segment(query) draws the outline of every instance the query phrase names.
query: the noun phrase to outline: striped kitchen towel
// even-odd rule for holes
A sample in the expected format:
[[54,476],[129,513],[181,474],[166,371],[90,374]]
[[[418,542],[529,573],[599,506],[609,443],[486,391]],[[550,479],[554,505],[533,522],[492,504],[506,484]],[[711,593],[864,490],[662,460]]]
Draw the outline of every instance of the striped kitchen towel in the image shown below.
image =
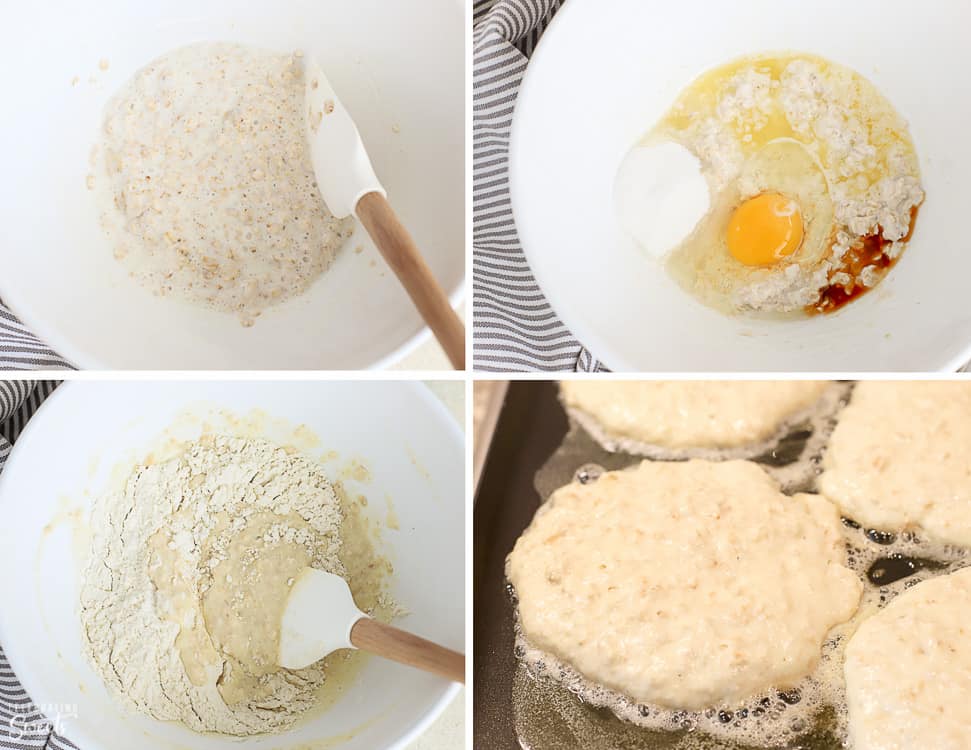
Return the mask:
[[3,304],[0,299],[0,370],[73,369],[71,364],[55,353],[28,330]]
[[[38,750],[45,749],[60,750],[77,747],[57,733],[61,722],[69,719],[72,709],[68,706],[48,707],[35,705],[26,693],[12,671],[0,643],[0,748],[16,750]],[[28,420],[59,383],[55,381],[0,381],[0,472],[10,452],[12,443],[16,440]],[[6,602],[3,606],[15,606],[15,603]]]
[[474,145],[473,230],[474,259],[473,264],[474,299],[473,318],[474,366],[477,370],[502,371],[596,371],[604,369],[558,320],[533,277],[518,240],[509,199],[507,161],[510,129],[517,92],[530,56],[544,29],[565,0],[475,0],[473,8],[474,55],[473,141]]

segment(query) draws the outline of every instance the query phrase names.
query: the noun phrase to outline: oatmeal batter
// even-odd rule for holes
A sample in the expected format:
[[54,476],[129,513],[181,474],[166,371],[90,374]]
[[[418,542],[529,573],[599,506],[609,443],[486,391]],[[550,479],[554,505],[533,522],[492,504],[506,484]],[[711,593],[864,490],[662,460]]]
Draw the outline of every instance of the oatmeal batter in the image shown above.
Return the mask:
[[773,437],[788,423],[805,412],[821,398],[829,385],[822,381],[777,381],[765,382],[743,381],[645,381],[641,382],[603,381],[563,381],[559,387],[566,408],[583,417],[607,440],[637,442],[668,449],[708,448],[713,449],[737,448],[763,443]]
[[97,529],[81,595],[81,617],[84,646],[96,670],[119,700],[155,718],[180,722],[195,730],[240,736],[284,730],[313,705],[326,674],[321,663],[293,672],[274,665],[279,642],[279,622],[293,579],[307,565],[345,576],[341,558],[343,513],[340,499],[320,468],[305,458],[258,439],[209,437],[189,446],[181,458],[138,468],[123,491],[105,496],[93,507],[92,528]]
[[163,56],[139,71],[107,105],[103,126],[103,166],[108,189],[102,192],[103,222],[119,259],[134,278],[157,295],[169,295],[239,316],[244,325],[251,325],[264,309],[306,291],[329,266],[353,227],[353,219],[336,220],[326,208],[319,193],[305,135],[304,78],[300,58],[226,43],[205,43],[188,46]]
[[913,748],[933,748],[937,750],[966,750],[971,732],[971,627],[968,623],[968,614],[971,610],[971,569],[964,570],[921,583],[898,596],[884,609],[863,623],[847,647],[845,667],[850,734],[853,750],[905,750]]
[[971,547],[971,383],[918,381],[910,382],[865,381],[857,384],[850,403],[841,414],[824,457],[819,490],[841,508],[843,514],[868,527],[892,531],[918,527],[936,540]]
[[839,518],[834,506],[816,495],[784,496],[763,469],[744,460],[712,463],[697,460],[677,463],[645,462],[629,470],[605,473],[593,483],[568,485],[555,492],[517,542],[507,561],[507,575],[516,590],[522,631],[531,646],[566,663],[588,679],[640,702],[678,709],[698,709],[744,699],[768,687],[787,688],[812,671],[820,660],[822,644],[830,629],[852,617],[860,600],[862,583],[847,566]]

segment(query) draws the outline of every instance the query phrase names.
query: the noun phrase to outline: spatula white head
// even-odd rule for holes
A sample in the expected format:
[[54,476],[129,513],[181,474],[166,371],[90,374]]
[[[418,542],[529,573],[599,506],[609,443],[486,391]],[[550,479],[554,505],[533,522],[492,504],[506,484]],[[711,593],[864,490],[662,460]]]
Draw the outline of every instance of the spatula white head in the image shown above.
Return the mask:
[[358,620],[365,616],[356,606],[347,583],[340,576],[307,567],[297,578],[292,587],[281,622],[279,657],[279,664],[285,668],[298,669],[312,664],[332,652],[342,648],[355,648],[351,642],[351,629]]
[[330,83],[314,59],[307,57],[305,61],[305,97],[307,136],[317,182],[324,201],[333,215],[341,219],[354,213],[358,202],[366,194],[372,192],[387,195],[376,175],[357,128],[350,114],[341,103]]
[[414,302],[417,309],[437,337],[456,369],[465,369],[465,331],[448,298],[423,258],[415,242],[388,203],[385,191],[376,176],[356,126],[318,65],[311,58],[305,61],[307,136],[316,178],[322,196],[331,213],[340,218],[355,214]]
[[281,621],[280,645],[278,663],[285,668],[298,669],[314,663],[333,651],[342,648],[356,648],[457,681],[464,681],[465,667],[464,655],[412,634],[369,618],[357,609],[347,584],[341,577],[307,567],[297,578],[292,588]]

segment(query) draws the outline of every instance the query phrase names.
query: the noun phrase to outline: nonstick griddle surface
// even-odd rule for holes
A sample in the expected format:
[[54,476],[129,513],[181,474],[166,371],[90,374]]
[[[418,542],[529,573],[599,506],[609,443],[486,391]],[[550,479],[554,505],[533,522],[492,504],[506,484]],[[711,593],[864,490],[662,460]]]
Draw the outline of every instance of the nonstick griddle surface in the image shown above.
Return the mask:
[[518,537],[530,522],[541,501],[533,483],[536,473],[562,441],[568,430],[568,421],[557,399],[555,383],[518,380],[511,383],[479,484],[474,509],[473,552],[474,628],[473,641],[474,747],[483,750],[511,750],[519,747],[513,724],[512,686],[517,664],[514,653],[513,609],[505,588],[504,560]]

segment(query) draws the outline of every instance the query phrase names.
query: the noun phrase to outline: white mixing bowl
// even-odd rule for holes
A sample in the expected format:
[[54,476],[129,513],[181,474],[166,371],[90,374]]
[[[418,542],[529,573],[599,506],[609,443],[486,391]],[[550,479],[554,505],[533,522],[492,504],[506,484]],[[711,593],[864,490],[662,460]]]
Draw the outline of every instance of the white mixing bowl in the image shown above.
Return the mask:
[[119,748],[216,750],[242,747],[268,749],[332,747],[347,750],[400,749],[423,730],[456,693],[457,687],[437,677],[373,657],[332,707],[286,734],[240,741],[196,734],[181,727],[122,710],[82,655],[78,612],[79,558],[85,551],[71,513],[85,516],[93,498],[101,494],[119,465],[131,467],[171,427],[182,439],[198,435],[198,421],[176,418],[186,411],[218,422],[217,409],[244,416],[255,408],[266,412],[264,436],[283,442],[294,426],[305,423],[320,439],[319,451],[337,450],[340,464],[354,458],[370,469],[370,482],[346,481],[349,491],[370,497],[368,509],[382,525],[387,512],[385,495],[390,496],[400,531],[386,530],[383,549],[395,567],[393,597],[410,612],[396,624],[454,648],[464,650],[464,521],[463,436],[452,418],[426,388],[418,383],[76,382],[62,385],[41,407],[18,440],[0,477],[0,571],[0,601],[0,641],[18,678],[37,704],[60,707],[64,734],[85,750],[112,750]]
[[115,369],[359,369],[391,363],[428,335],[414,306],[360,229],[331,268],[307,293],[263,314],[254,328],[244,329],[232,315],[208,311],[176,300],[156,298],[126,275],[99,226],[94,194],[85,187],[90,150],[98,138],[104,104],[135,71],[160,55],[194,41],[219,40],[250,44],[282,52],[301,49],[316,56],[355,119],[391,202],[415,237],[436,276],[457,303],[461,297],[465,262],[465,7],[461,0],[175,0],[162,3],[106,0],[93,4],[58,0],[52,3],[16,3],[5,9],[0,36],[0,72],[4,173],[0,186],[0,296],[46,343],[80,367]]
[[[707,0],[569,0],[546,32],[528,68],[519,97],[513,125],[510,171],[512,201],[521,241],[537,281],[560,318],[593,353],[616,371],[909,371],[957,369],[971,357],[971,309],[968,289],[971,261],[961,220],[967,215],[971,166],[971,47],[968,42],[971,6],[966,0],[940,0],[919,5],[903,0],[738,0],[730,3]],[[873,81],[909,121],[919,154],[927,196],[909,250],[879,287],[836,314],[798,321],[759,321],[719,314],[693,299],[620,230],[612,203],[613,178],[626,151],[669,110],[678,93],[701,72],[743,55],[773,50],[814,52],[855,69]]]

